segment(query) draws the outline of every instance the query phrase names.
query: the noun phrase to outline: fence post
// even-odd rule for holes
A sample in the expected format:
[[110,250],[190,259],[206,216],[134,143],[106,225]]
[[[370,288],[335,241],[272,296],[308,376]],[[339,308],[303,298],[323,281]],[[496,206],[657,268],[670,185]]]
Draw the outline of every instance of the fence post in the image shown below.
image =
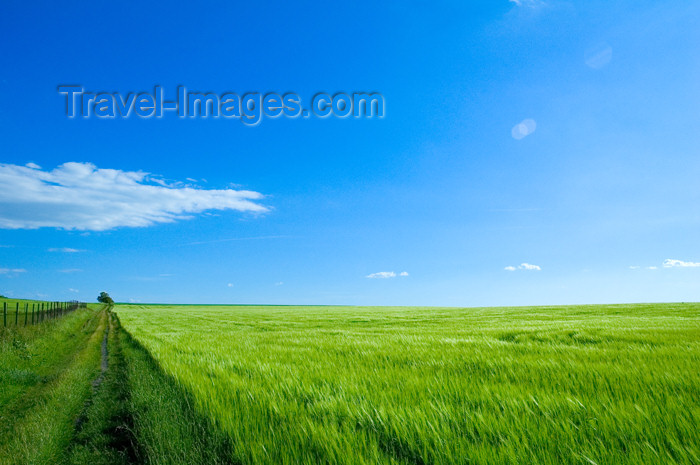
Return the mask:
[[32,307],[31,320],[31,324],[34,325],[34,315],[35,305],[36,304],[32,303]]
[[25,328],[27,326],[28,318],[28,303],[25,303],[25,317],[24,324]]
[[16,311],[15,326],[19,325],[18,324],[19,306],[19,302],[16,302]]
[[7,302],[3,302],[3,317],[4,325],[6,328],[7,324]]

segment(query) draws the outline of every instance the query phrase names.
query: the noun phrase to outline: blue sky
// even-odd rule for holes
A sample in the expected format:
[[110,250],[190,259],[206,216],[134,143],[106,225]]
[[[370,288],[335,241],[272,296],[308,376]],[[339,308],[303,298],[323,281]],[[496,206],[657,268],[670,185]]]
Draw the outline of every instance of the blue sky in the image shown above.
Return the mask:
[[[1,65],[0,70],[0,293],[12,296],[92,300],[104,289],[118,301],[210,303],[418,305],[509,305],[700,300],[700,29],[700,4],[693,2],[507,0],[476,2],[354,2],[345,4],[270,2],[179,4],[141,3],[133,8],[107,3],[43,5],[40,10],[17,0],[0,5]],[[208,92],[295,92],[307,99],[317,92],[382,92],[387,105],[384,119],[265,119],[255,128],[227,119],[66,119],[59,84],[79,84],[87,90],[125,93],[149,91],[157,84],[173,95],[178,84]]]

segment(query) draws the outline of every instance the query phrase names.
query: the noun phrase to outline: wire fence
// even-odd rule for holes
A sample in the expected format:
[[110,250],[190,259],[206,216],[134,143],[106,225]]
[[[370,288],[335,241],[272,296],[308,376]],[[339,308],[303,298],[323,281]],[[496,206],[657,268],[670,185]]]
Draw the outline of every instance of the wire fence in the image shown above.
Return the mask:
[[37,324],[66,315],[80,308],[87,308],[87,303],[76,301],[71,301],[63,302],[58,301],[54,302],[48,302],[24,303],[16,302],[14,308],[6,302],[3,302],[3,327],[12,326],[14,321],[14,326],[24,326]]

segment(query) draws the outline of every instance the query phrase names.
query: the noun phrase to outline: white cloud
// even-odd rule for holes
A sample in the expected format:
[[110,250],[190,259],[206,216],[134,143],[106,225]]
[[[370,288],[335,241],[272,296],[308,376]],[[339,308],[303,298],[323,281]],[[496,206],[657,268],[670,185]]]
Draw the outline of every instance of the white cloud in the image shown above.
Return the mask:
[[26,269],[17,268],[13,269],[9,268],[0,268],[0,274],[9,275],[13,275],[19,273],[25,273]]
[[79,293],[79,290],[71,288],[67,289],[70,291],[68,292]]
[[647,269],[650,270],[655,270],[658,268],[655,266],[648,266]]
[[504,269],[508,271],[524,270],[529,271],[541,271],[541,267],[540,266],[527,263],[523,263],[516,267],[514,266],[506,266]]
[[392,271],[388,272],[384,271],[385,272],[379,272],[370,274],[366,276],[367,278],[374,279],[381,279],[392,278],[396,277],[396,273]]
[[50,249],[46,249],[50,252],[54,252],[71,253],[75,253],[84,252],[84,250],[71,248],[48,248]]
[[511,131],[512,137],[517,140],[520,140],[535,132],[537,126],[535,121],[532,119],[525,119],[519,123],[514,126]]
[[636,270],[634,269],[638,269],[641,267],[639,266],[630,266],[629,269]]
[[234,286],[232,283],[228,283],[227,286],[228,287],[230,288]]
[[283,282],[277,282],[276,281],[275,286],[280,286],[284,284]]
[[696,262],[688,262],[680,260],[674,259],[666,259],[663,263],[664,268],[687,267],[700,267],[700,263]]
[[38,165],[32,162],[28,163],[25,166],[32,169],[41,169],[41,166]]
[[71,230],[84,230],[101,231],[121,227],[142,227],[192,218],[194,214],[212,210],[230,210],[261,213],[269,210],[258,202],[264,195],[253,191],[228,189],[210,190],[188,187],[175,183],[167,183],[145,172],[133,172],[110,169],[100,169],[90,163],[68,162],[51,171],[9,164],[0,164],[0,229],[31,229],[50,227]]
[[379,272],[370,274],[366,276],[366,278],[375,279],[381,279],[394,278],[398,276],[402,277],[406,277],[409,276],[409,273],[405,271],[398,273],[398,274],[393,271],[382,271],[384,272]]

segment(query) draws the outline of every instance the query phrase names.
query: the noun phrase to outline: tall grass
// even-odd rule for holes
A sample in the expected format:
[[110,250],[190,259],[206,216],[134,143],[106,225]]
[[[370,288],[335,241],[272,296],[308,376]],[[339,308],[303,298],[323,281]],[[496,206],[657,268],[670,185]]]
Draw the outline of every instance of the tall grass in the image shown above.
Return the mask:
[[131,427],[137,458],[131,463],[140,463],[152,465],[173,465],[177,464],[198,465],[221,465],[238,463],[231,455],[232,448],[228,437],[213,427],[211,420],[196,411],[192,397],[177,381],[163,372],[161,368],[141,345],[124,332],[118,330],[113,333],[119,348],[119,354],[123,356],[123,380],[128,386],[128,398],[126,402],[131,418]]
[[[437,308],[118,306],[117,310],[125,328],[194,399],[198,410],[230,437],[230,457],[248,464],[346,464],[406,463],[415,464],[493,463],[588,464],[700,463],[700,304],[694,304],[461,309]],[[166,426],[183,421],[173,416],[159,419]]]

